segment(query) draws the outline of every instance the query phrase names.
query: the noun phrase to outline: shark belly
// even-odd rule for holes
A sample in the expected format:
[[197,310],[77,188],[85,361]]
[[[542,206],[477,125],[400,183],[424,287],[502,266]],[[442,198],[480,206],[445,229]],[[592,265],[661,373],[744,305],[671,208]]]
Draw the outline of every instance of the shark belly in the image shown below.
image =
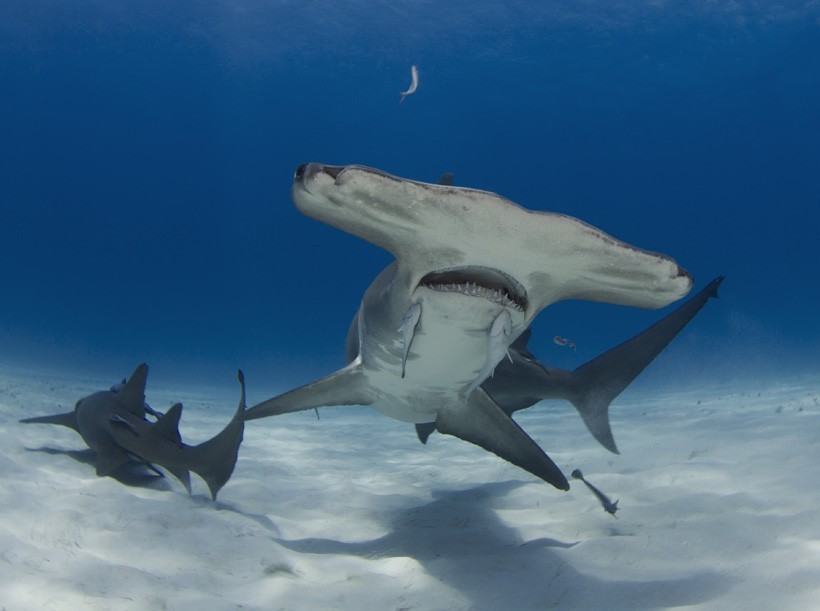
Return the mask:
[[[400,277],[388,267],[386,277],[373,283],[363,300],[359,316],[359,346],[361,362],[374,398],[371,407],[385,415],[405,422],[418,423],[434,421],[439,413],[450,405],[463,405],[467,399],[467,390],[486,366],[488,347],[488,334],[494,320],[505,310],[510,311],[519,322],[524,322],[522,314],[481,297],[452,293],[443,293],[420,287],[409,293],[403,289]],[[405,348],[400,329],[405,312],[416,303],[421,307],[420,319],[407,355],[406,367],[402,367]]]

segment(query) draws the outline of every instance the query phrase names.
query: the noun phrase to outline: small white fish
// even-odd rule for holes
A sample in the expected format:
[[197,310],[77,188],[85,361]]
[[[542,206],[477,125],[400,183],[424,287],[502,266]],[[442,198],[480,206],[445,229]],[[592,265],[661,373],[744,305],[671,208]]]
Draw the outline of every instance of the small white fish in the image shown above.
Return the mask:
[[402,362],[402,370],[401,377],[405,378],[407,357],[421,314],[421,305],[418,303],[413,303],[403,317],[402,324],[398,331],[402,336],[403,345]]
[[411,69],[412,82],[408,90],[400,93],[401,97],[400,103],[404,101],[405,97],[409,95],[414,93],[417,89],[419,80],[418,70],[416,66],[412,64]]
[[508,310],[503,310],[496,318],[492,324],[488,332],[488,347],[484,365],[478,376],[467,389],[466,394],[467,397],[486,380],[494,375],[494,371],[497,365],[502,361],[505,356],[512,362],[512,358],[508,351],[512,329],[512,320]]
[[569,346],[574,352],[576,349],[576,345],[570,340],[561,336],[556,335],[553,339],[554,343],[560,346]]

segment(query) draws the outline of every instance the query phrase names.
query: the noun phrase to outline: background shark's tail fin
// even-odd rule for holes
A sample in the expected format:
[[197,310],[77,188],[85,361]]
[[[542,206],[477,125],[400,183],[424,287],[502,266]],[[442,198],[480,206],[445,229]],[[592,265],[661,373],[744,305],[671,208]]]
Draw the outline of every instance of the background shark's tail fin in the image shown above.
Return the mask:
[[679,333],[712,296],[718,298],[717,289],[725,277],[715,279],[700,292],[674,311],[638,335],[595,358],[572,372],[573,385],[577,392],[570,400],[579,412],[590,432],[602,445],[614,453],[618,453],[609,423],[608,410],[611,403]]
[[65,426],[79,432],[76,417],[76,411],[54,415],[28,418],[20,420],[19,423],[44,423]]
[[245,391],[244,373],[240,370],[237,375],[241,386],[241,396],[238,408],[229,424],[218,434],[210,440],[189,449],[189,469],[199,475],[207,484],[214,501],[220,489],[229,480],[235,466],[244,431]]

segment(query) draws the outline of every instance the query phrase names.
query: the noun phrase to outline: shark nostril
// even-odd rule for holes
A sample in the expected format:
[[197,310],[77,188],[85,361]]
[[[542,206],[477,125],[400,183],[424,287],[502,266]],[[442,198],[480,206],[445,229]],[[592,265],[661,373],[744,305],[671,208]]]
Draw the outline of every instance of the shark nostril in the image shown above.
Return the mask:
[[294,181],[298,182],[301,181],[305,173],[308,164],[304,164],[299,165],[296,170],[294,176]]

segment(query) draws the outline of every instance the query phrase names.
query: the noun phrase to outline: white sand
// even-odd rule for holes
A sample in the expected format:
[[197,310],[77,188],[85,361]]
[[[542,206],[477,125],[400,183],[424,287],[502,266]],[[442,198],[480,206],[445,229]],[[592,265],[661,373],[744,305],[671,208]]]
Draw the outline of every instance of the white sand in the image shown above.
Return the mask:
[[[361,408],[323,409],[321,422],[311,412],[249,422],[234,476],[213,505],[203,482],[195,478],[193,498],[173,478],[145,487],[131,487],[94,475],[93,468],[64,453],[48,453],[31,449],[83,450],[79,436],[64,427],[16,424],[21,417],[67,411],[78,398],[115,380],[69,380],[37,373],[5,373],[0,377],[0,606],[5,609],[377,609],[648,609],[687,605],[707,609],[810,609],[820,605],[820,378],[740,388],[649,395],[628,391],[615,403],[613,425],[622,455],[613,456],[595,444],[569,405],[543,404],[518,417],[521,423],[567,473],[579,466],[592,483],[621,502],[617,520],[606,514],[579,481],[563,494],[470,444],[435,434],[427,448],[418,443],[412,428]],[[236,404],[238,392],[153,388],[149,378],[148,401],[158,409],[183,400],[182,438],[194,444],[220,431]],[[248,380],[252,400],[264,398],[254,380]]]

